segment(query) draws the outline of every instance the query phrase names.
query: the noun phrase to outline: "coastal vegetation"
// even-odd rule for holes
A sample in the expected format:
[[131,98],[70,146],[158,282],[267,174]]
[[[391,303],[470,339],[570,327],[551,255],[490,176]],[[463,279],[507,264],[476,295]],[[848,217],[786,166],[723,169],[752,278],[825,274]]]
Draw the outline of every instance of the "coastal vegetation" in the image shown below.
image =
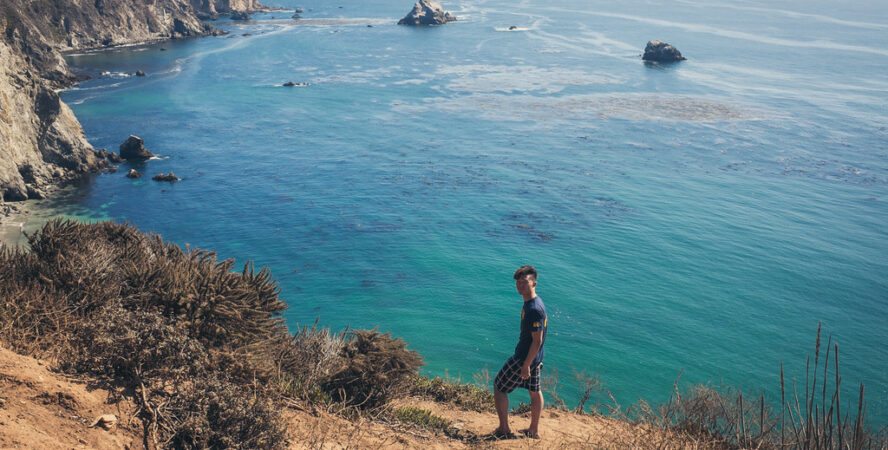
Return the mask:
[[[418,375],[423,359],[402,340],[376,330],[332,331],[312,324],[289,332],[281,316],[287,305],[279,298],[279,288],[267,267],[257,271],[250,262],[235,273],[233,260],[219,261],[212,251],[180,247],[129,225],[108,222],[85,224],[56,218],[28,238],[30,251],[2,246],[0,254],[0,344],[19,353],[48,359],[58,370],[109,388],[137,404],[145,448],[284,448],[289,436],[282,414],[287,408],[320,409],[347,419],[368,418],[429,430],[466,443],[483,442],[479,436],[459,432],[450,420],[421,407],[398,405],[397,401],[411,395],[465,411],[493,414],[488,374],[480,373],[474,385]],[[553,408],[578,414],[609,415],[656,436],[672,436],[669,446],[699,445],[723,448],[884,448],[888,443],[884,429],[877,433],[867,425],[863,385],[855,403],[841,397],[838,344],[829,341],[822,359],[819,328],[814,355],[803,386],[781,383],[781,406],[774,408],[763,395],[748,397],[738,390],[698,386],[682,391],[677,386],[669,402],[655,407],[644,402],[622,409],[595,376],[576,373],[584,392],[575,408],[557,397],[557,371],[546,382]],[[648,445],[662,447],[662,439],[652,439]]]

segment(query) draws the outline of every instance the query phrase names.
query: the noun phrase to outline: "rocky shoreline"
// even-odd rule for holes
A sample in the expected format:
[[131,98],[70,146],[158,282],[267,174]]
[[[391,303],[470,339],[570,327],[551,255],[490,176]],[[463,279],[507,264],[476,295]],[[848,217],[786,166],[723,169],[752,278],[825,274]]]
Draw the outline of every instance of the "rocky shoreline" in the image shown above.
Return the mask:
[[272,10],[255,0],[158,0],[149,5],[144,5],[98,0],[85,6],[74,0],[62,0],[51,2],[31,2],[27,0],[6,0],[0,7],[0,131],[0,222],[20,207],[10,205],[26,200],[43,199],[51,194],[51,188],[107,168],[110,164],[106,153],[99,152],[87,141],[81,126],[71,110],[58,96],[58,91],[81,81],[69,71],[63,55],[67,53],[150,43],[168,40],[221,34],[200,19],[226,14]]

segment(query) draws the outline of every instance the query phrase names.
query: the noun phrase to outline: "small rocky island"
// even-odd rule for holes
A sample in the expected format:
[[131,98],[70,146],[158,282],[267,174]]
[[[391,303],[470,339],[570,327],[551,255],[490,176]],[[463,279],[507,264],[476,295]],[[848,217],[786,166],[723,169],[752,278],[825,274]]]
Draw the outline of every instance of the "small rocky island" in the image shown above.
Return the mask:
[[398,25],[410,25],[414,26],[427,25],[441,25],[457,20],[450,12],[444,10],[439,2],[431,0],[421,0],[415,3],[413,10],[398,22]]
[[676,62],[686,60],[686,58],[681,55],[680,51],[670,44],[657,40],[647,42],[642,59],[645,61],[667,63]]
[[147,160],[154,156],[152,153],[145,148],[143,140],[137,136],[131,135],[125,142],[120,145],[119,149],[120,157],[127,160]]
[[171,170],[168,174],[160,173],[152,177],[152,180],[160,182],[168,182],[173,183],[180,180],[179,176],[178,178]]

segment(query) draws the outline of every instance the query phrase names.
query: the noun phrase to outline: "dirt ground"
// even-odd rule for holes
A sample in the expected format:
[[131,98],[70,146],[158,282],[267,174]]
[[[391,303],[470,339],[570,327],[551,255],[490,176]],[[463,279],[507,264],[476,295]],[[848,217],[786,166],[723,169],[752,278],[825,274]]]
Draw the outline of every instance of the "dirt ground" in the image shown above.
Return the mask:
[[[543,411],[539,440],[522,437],[496,440],[490,434],[497,426],[496,414],[462,410],[452,405],[408,397],[395,403],[392,408],[410,406],[426,410],[452,423],[448,431],[433,431],[395,421],[361,419],[351,420],[309,407],[294,406],[285,410],[293,449],[397,448],[424,449],[487,448],[491,449],[672,448],[698,448],[697,444],[668,436],[664,431],[634,425],[610,418],[548,409]],[[132,402],[121,400],[114,393],[49,370],[45,362],[19,355],[0,347],[0,449],[34,448],[53,449],[141,449],[143,445],[140,421],[134,418],[136,407]],[[528,426],[530,413],[512,416],[511,425],[516,432]],[[117,423],[108,429],[101,426],[91,426],[101,415],[116,415]]]
[[[135,408],[131,403],[114,401],[111,392],[91,387],[82,382],[49,371],[45,363],[32,358],[20,356],[0,346],[0,448],[7,449],[27,448],[56,449],[105,449],[142,448],[140,422],[131,419]],[[110,413],[117,417],[117,423],[108,430],[100,426],[90,427],[97,418]]]
[[293,437],[291,449],[397,448],[420,449],[459,449],[468,448],[491,449],[636,449],[643,448],[670,449],[684,449],[705,448],[696,443],[671,436],[662,430],[648,428],[605,417],[546,409],[542,414],[539,440],[524,437],[516,432],[527,427],[530,421],[529,413],[511,417],[511,425],[517,436],[511,439],[495,439],[490,434],[499,424],[495,414],[462,410],[449,405],[421,399],[405,399],[397,402],[393,407],[410,406],[427,410],[436,416],[449,420],[454,428],[448,433],[431,431],[395,423],[382,423],[370,421],[352,422],[327,413],[290,410],[289,416],[289,428]]

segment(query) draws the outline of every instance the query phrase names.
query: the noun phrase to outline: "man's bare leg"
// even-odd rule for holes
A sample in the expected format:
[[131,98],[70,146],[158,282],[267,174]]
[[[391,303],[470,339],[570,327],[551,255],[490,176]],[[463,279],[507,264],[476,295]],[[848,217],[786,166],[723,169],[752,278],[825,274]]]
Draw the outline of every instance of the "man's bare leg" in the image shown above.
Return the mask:
[[531,423],[527,433],[530,437],[539,438],[539,423],[544,402],[543,396],[541,391],[535,391],[537,392],[530,391],[531,407]]
[[496,431],[497,431],[501,434],[507,434],[511,433],[508,421],[508,412],[509,400],[507,394],[500,392],[495,386],[494,393],[495,404],[499,420],[499,426]]

